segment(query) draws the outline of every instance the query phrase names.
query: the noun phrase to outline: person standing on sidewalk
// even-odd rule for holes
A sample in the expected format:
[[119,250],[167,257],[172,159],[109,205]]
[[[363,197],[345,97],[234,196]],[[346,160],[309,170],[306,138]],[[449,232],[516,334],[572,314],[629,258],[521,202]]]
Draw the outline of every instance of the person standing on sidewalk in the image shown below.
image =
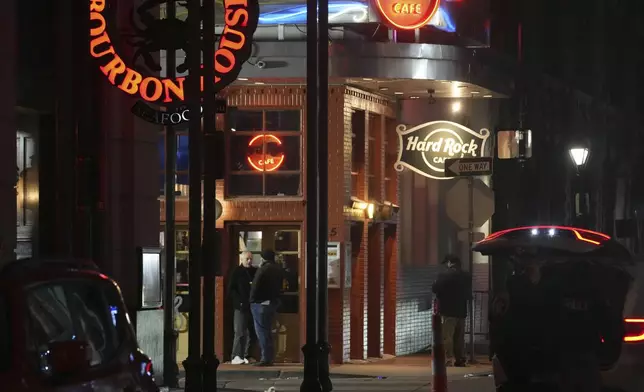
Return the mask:
[[250,307],[250,296],[252,283],[257,270],[252,264],[252,260],[253,256],[251,252],[245,251],[240,254],[239,265],[232,271],[228,288],[228,294],[231,300],[234,311],[234,336],[232,352],[232,359],[231,363],[234,365],[249,364],[249,352],[251,345],[251,340],[254,335],[253,320]]
[[471,275],[461,269],[461,260],[456,255],[447,255],[441,263],[447,266],[447,271],[442,272],[436,281],[433,285],[432,290],[438,299],[443,322],[443,327],[444,345],[446,352],[446,365],[451,366],[464,367],[466,363],[464,351],[465,343],[465,320],[467,316],[467,303],[472,299],[471,284]]
[[251,310],[254,321],[257,336],[261,350],[261,360],[254,365],[259,366],[272,366],[274,359],[274,345],[272,333],[272,327],[279,304],[282,291],[283,277],[283,272],[280,266],[275,263],[275,253],[271,250],[266,250],[261,253],[262,263],[254,278],[250,295]]

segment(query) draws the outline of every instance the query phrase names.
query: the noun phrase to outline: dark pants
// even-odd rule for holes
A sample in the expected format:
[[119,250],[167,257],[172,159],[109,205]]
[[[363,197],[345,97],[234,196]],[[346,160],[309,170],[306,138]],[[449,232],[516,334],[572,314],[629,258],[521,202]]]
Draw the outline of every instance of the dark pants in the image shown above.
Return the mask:
[[257,303],[251,304],[251,310],[257,336],[261,351],[261,362],[272,363],[274,360],[274,345],[272,333],[272,328],[276,313],[277,307],[276,303],[271,302],[269,305],[264,305]]
[[446,360],[450,361],[454,360],[457,361],[461,361],[465,360],[464,350],[465,328],[465,318],[443,317],[443,341],[446,354]]
[[250,309],[239,310],[235,308],[234,313],[234,338],[232,352],[232,358],[237,356],[241,358],[248,358],[251,342],[254,341],[254,331],[253,320]]

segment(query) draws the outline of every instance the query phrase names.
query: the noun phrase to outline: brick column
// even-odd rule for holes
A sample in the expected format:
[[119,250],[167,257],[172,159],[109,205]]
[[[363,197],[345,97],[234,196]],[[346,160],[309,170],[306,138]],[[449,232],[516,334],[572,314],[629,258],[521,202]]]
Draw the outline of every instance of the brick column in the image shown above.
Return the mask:
[[[398,238],[397,234],[400,226],[399,224],[388,224],[384,229],[384,252],[383,259],[384,263],[383,268],[384,272],[383,287],[383,354],[396,355],[396,318],[398,263],[399,255]],[[387,200],[395,204],[399,204],[399,189],[398,172],[394,169],[393,164],[397,157],[397,150],[398,138],[395,130],[397,123],[393,120],[386,120],[385,127],[386,142],[384,146],[386,161],[384,172],[389,181],[386,182],[386,192]]]
[[383,235],[383,223],[373,223],[368,230],[368,268],[368,278],[367,285],[368,289],[367,308],[367,357],[372,358],[380,357],[381,307],[381,270]]
[[[356,235],[352,235],[353,252],[357,252],[357,262],[352,267],[352,274],[353,280],[351,290],[351,342],[350,359],[364,359],[366,352],[366,343],[367,339],[366,330],[366,299],[368,295],[367,277],[368,247],[368,227],[366,222],[359,222],[356,230]],[[353,193],[363,200],[368,200],[368,165],[369,159],[367,154],[368,138],[368,112],[359,112],[360,116],[364,115],[364,120],[355,113],[353,117],[352,131],[356,136],[352,143],[360,143],[358,151],[364,152],[364,161],[359,163],[357,169],[358,173],[357,188]]]
[[[381,353],[381,306],[383,258],[383,245],[384,223],[371,222],[369,229],[368,287],[367,312],[368,319],[367,334],[367,357],[379,357]],[[382,115],[370,114],[368,126],[369,132],[368,142],[372,143],[372,148],[368,150],[368,164],[370,177],[367,181],[372,181],[372,187],[368,189],[374,193],[368,195],[370,201],[384,201],[384,147],[385,117]]]
[[383,299],[384,297],[383,311],[384,315],[383,326],[383,354],[396,355],[396,325],[397,283],[398,273],[397,269],[398,265],[398,249],[397,230],[400,225],[388,225],[385,230],[384,270],[385,274]]
[[[328,199],[329,203],[328,212],[328,241],[337,241],[342,243],[340,258],[341,267],[344,262],[345,253],[344,248],[345,229],[343,211],[348,199],[345,194],[344,183],[337,180],[344,177],[344,97],[342,88],[331,88],[329,96],[329,120],[328,124],[329,138],[329,144],[328,149],[329,153],[328,168],[329,177],[328,190]],[[332,363],[338,364],[343,362],[343,354],[344,350],[343,343],[343,303],[345,279],[341,279],[341,287],[328,289],[328,317],[329,333],[328,340],[331,346],[330,358]],[[340,268],[342,278],[344,269]]]
[[16,101],[16,77],[15,60],[17,53],[15,45],[16,39],[16,0],[8,0],[3,3],[3,9],[0,26],[0,35],[2,39],[0,46],[0,56],[4,60],[0,62],[0,76],[2,80],[3,92],[0,99],[0,203],[3,207],[3,218],[0,227],[0,265],[9,260],[13,259],[16,240],[16,186],[16,115],[15,111]]

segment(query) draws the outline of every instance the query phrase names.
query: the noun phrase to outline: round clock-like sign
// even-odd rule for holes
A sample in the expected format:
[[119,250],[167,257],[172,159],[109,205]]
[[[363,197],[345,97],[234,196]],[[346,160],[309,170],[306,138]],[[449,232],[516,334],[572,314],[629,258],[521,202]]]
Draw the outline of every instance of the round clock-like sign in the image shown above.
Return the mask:
[[254,137],[248,144],[248,149],[247,160],[252,168],[258,171],[264,171],[269,172],[277,170],[284,163],[285,155],[283,149],[282,142],[279,138],[271,134],[263,134]]

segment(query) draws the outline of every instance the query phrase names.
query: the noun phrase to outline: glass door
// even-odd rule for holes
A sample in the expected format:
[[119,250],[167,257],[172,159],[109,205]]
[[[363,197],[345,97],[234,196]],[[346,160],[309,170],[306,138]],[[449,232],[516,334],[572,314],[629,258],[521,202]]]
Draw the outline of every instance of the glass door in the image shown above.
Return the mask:
[[[175,329],[179,334],[177,342],[177,361],[179,364],[188,356],[188,330],[189,288],[188,281],[189,259],[189,231],[186,225],[177,225],[175,233],[175,249],[176,271],[176,295],[179,302],[178,312],[175,316]],[[165,236],[163,227],[160,231],[160,244],[164,246]]]
[[253,265],[257,267],[261,264],[261,251],[271,249],[276,253],[276,262],[283,268],[284,274],[282,285],[283,293],[281,297],[281,304],[273,327],[276,352],[276,361],[287,363],[299,362],[300,355],[299,316],[299,288],[300,280],[299,269],[301,253],[301,231],[299,226],[258,225],[254,226],[247,226],[235,225],[233,229],[233,245],[237,247],[236,252],[231,252],[234,265],[238,264],[240,252],[249,251],[253,254]]

